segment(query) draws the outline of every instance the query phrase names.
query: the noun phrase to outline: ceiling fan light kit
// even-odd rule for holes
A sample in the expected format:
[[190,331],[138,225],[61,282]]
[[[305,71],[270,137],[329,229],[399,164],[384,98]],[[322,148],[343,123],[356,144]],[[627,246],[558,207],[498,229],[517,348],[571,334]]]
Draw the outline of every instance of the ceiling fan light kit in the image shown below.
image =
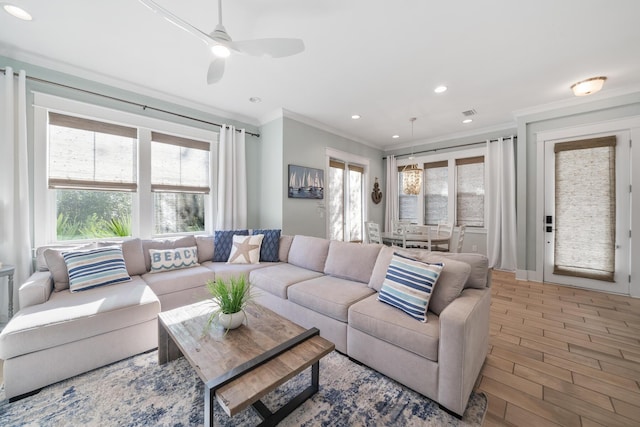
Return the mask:
[[221,0],[218,0],[218,23],[212,33],[208,34],[200,30],[151,0],[138,0],[144,5],[176,26],[204,42],[214,54],[214,58],[209,67],[207,74],[207,84],[214,84],[221,80],[224,74],[226,58],[233,53],[259,57],[264,56],[277,58],[295,55],[304,51],[305,46],[302,40],[287,38],[269,38],[239,41],[233,41],[222,24],[222,9]]

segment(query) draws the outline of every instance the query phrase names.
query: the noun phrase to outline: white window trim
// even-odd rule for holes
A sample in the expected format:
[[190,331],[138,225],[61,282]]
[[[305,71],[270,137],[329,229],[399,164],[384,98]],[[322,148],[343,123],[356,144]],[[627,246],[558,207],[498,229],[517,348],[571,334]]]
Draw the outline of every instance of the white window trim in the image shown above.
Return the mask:
[[[204,141],[211,141],[212,145],[210,151],[211,188],[216,188],[217,156],[219,133],[210,130],[206,130],[95,105],[34,91],[34,243],[36,247],[56,242],[56,211],[54,191],[47,188],[47,174],[48,154],[47,133],[48,111],[50,111],[139,128],[138,151],[138,193],[133,193],[132,208],[132,235],[141,238],[154,238],[153,196],[151,192],[151,155],[151,130]],[[205,218],[206,232],[212,233],[214,225],[211,218],[215,218],[215,204],[211,193],[205,197],[205,204],[209,211]]]
[[[413,164],[418,164],[421,169],[424,163],[428,163],[442,161],[448,161],[448,171],[454,171],[454,173],[448,173],[448,182],[449,194],[448,209],[447,216],[452,219],[450,222],[455,224],[456,220],[455,214],[456,212],[456,197],[451,197],[452,194],[455,195],[457,190],[456,185],[457,180],[455,160],[471,157],[481,156],[485,157],[485,167],[487,152],[486,146],[483,147],[471,148],[455,151],[451,151],[440,153],[417,155],[413,159],[403,158],[397,160],[397,166],[401,167]],[[488,223],[487,210],[487,197],[485,197],[484,221],[485,227],[466,227],[465,233],[486,234],[486,224]],[[418,218],[424,219],[424,187],[421,185],[418,197]],[[488,172],[486,166],[485,169],[485,196],[487,191],[486,185],[488,182]]]

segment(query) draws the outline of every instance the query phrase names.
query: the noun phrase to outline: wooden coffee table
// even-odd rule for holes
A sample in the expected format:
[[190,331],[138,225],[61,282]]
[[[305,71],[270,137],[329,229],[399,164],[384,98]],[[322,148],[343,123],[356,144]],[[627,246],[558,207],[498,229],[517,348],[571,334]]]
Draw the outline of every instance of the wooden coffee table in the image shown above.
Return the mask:
[[[158,356],[161,365],[184,355],[204,383],[205,424],[213,426],[214,396],[230,418],[252,405],[264,421],[259,425],[275,425],[283,419],[319,389],[319,360],[335,348],[334,344],[319,336],[319,331],[315,328],[307,330],[261,306],[253,305],[246,310],[248,320],[241,327],[224,333],[221,327],[212,326],[207,333],[203,333],[207,319],[213,308],[211,302],[205,301],[158,314],[159,339]],[[308,367],[312,368],[311,385],[273,414],[260,400],[264,396]]]

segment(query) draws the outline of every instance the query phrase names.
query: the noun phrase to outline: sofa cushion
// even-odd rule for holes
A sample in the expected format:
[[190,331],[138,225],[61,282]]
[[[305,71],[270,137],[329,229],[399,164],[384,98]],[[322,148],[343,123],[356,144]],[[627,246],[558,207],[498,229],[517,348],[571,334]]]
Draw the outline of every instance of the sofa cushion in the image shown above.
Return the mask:
[[46,248],[42,253],[48,269],[52,275],[54,283],[54,289],[56,292],[69,289],[69,279],[67,267],[61,252],[67,251],[80,250],[85,250],[95,248],[95,244],[91,243],[90,244],[70,246],[54,247]]
[[289,264],[279,264],[262,269],[250,271],[250,281],[255,287],[284,299],[287,299],[287,291],[288,287],[296,283],[322,276],[323,274]]
[[117,246],[113,246],[80,251],[64,252],[62,253],[69,275],[69,287],[71,292],[84,291],[96,287],[116,284],[130,281],[131,279],[126,269],[121,247]]
[[426,313],[431,295],[443,268],[443,264],[429,264],[404,256],[394,253],[381,289],[378,295],[378,299],[399,309],[421,322],[427,322]]
[[260,261],[260,251],[264,235],[260,234],[256,235],[248,236],[233,235],[233,243],[227,263],[230,264],[258,264]]
[[142,244],[143,246],[143,251],[145,259],[145,268],[147,272],[151,270],[151,261],[149,249],[171,249],[196,246],[196,240],[194,236],[190,235],[191,236],[185,236],[174,239],[163,239],[143,240]]
[[220,263],[208,261],[201,265],[214,272],[216,279],[220,278],[224,280],[228,280],[233,277],[238,278],[236,277],[244,276],[248,278],[252,271],[275,265],[275,263],[244,264],[236,264]]
[[159,296],[167,294],[197,287],[204,287],[208,280],[215,280],[215,273],[211,270],[202,266],[196,266],[188,269],[171,270],[158,273],[145,273],[142,277],[152,290]]
[[387,269],[394,253],[398,249],[397,247],[383,246],[378,255],[376,261],[375,265],[372,271],[368,286],[373,289],[379,292],[386,276]]
[[330,241],[328,254],[324,270],[324,273],[333,276],[365,283],[369,282],[372,272],[382,245],[378,244],[366,244],[337,241]]
[[428,323],[417,322],[409,316],[389,305],[380,303],[375,294],[352,305],[349,309],[348,321],[351,327],[358,330],[435,362],[438,358],[439,336],[440,330],[439,317],[430,312],[427,313]]
[[198,262],[202,264],[207,261],[212,261],[214,254],[214,235],[195,235],[196,244],[198,251]]
[[228,261],[229,257],[233,244],[233,235],[242,235],[247,236],[249,231],[245,229],[243,230],[216,230],[214,236],[214,255],[212,261],[217,262],[224,262]]
[[139,275],[146,273],[146,268],[142,243],[142,240],[138,238],[132,238],[121,241],[102,241],[97,243],[97,247],[116,246],[120,246],[122,249],[123,255],[127,269],[127,271],[130,276]]
[[447,258],[442,261],[444,266],[442,270],[436,286],[433,289],[428,308],[429,310],[438,315],[454,300],[460,295],[469,277],[471,270],[471,266],[466,263]]
[[96,288],[73,294],[69,290],[53,293],[47,302],[21,309],[12,319],[0,335],[0,358],[6,359],[80,340],[155,319],[161,307],[158,298],[140,277],[135,276],[131,282]]
[[428,262],[445,262],[450,259],[467,263],[471,266],[471,271],[468,279],[463,288],[472,288],[483,289],[489,286],[488,277],[489,268],[488,263],[488,259],[485,255],[477,253],[458,253],[436,252],[432,252],[426,254],[422,259]]
[[329,240],[316,237],[308,236],[296,235],[293,239],[289,252],[288,261],[289,263],[300,267],[319,272],[323,272],[328,253],[330,242]]
[[291,285],[287,291],[288,299],[292,302],[339,321],[347,322],[349,306],[356,302],[365,298],[374,293],[374,291],[366,286],[360,283],[330,276],[323,276],[317,278]]
[[288,257],[289,253],[293,240],[294,236],[288,235],[281,235],[279,245],[279,262],[288,262]]
[[260,234],[264,235],[260,252],[260,262],[280,262],[279,255],[281,231],[280,229],[252,229],[252,235],[256,235]]
[[151,268],[150,273],[158,273],[164,271],[168,271],[193,267],[199,265],[198,261],[197,246],[189,247],[170,249],[149,249],[151,261]]

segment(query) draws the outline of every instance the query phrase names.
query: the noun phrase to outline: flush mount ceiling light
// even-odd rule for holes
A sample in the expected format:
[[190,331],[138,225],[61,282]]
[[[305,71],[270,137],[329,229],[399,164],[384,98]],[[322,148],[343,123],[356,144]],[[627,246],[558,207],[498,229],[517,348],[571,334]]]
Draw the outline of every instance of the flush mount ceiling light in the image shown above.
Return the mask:
[[249,101],[253,103],[260,103],[262,101],[261,98],[257,97],[253,97],[249,98]]
[[445,92],[447,90],[447,86],[441,85],[434,89],[434,92],[439,94]]
[[357,120],[361,118],[361,116],[357,114],[355,114],[350,117],[354,120]]
[[15,5],[8,3],[0,3],[5,11],[11,15],[19,19],[26,21],[31,21],[33,18],[28,12],[21,8]]
[[571,86],[571,88],[575,96],[584,96],[592,94],[597,92],[601,90],[607,77],[602,76],[587,79],[576,83]]
[[400,136],[396,134],[392,136],[393,139],[397,139],[401,137]]
[[474,120],[470,119],[465,119],[461,122],[464,124],[467,124],[472,122]]

